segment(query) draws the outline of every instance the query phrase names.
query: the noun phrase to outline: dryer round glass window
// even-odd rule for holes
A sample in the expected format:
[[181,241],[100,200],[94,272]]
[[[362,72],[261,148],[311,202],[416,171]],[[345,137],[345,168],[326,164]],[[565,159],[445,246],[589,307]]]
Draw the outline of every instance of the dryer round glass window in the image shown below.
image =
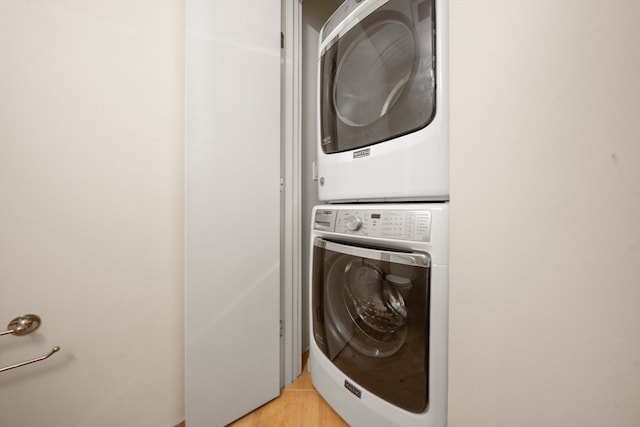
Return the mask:
[[433,0],[394,0],[386,3],[339,36],[320,53],[320,119],[321,147],[325,154],[337,153],[376,144],[426,127],[434,119],[436,109],[435,9]]
[[347,49],[338,66],[335,77],[333,94],[335,110],[341,120],[351,126],[365,126],[384,116],[394,105],[408,85],[416,60],[416,49],[411,29],[401,21],[387,20],[374,24],[353,41]]

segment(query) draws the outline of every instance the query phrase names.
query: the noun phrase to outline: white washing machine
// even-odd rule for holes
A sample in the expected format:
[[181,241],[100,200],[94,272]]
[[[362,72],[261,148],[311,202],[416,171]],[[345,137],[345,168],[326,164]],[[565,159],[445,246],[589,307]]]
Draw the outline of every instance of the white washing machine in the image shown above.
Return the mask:
[[448,0],[346,0],[324,25],[320,33],[318,83],[318,115],[317,172],[319,199],[327,202],[372,201],[440,201],[449,199],[448,163]]
[[422,203],[420,204],[325,205],[314,207],[311,246],[310,299],[310,345],[309,368],[314,387],[351,427],[445,427],[447,418],[448,270],[448,203]]

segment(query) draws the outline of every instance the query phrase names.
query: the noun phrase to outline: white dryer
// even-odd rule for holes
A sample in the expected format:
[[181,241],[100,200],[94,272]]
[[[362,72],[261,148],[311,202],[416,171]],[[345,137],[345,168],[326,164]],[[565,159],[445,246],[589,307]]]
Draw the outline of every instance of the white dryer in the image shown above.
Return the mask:
[[448,21],[447,0],[346,0],[323,26],[320,34],[318,74],[318,116],[317,161],[319,200],[331,202],[364,201],[410,201],[449,200],[448,169]]
[[309,368],[314,387],[351,427],[445,427],[447,418],[448,271],[448,202],[416,204],[326,205],[314,207],[311,246],[310,296],[309,300],[310,324],[310,347]]

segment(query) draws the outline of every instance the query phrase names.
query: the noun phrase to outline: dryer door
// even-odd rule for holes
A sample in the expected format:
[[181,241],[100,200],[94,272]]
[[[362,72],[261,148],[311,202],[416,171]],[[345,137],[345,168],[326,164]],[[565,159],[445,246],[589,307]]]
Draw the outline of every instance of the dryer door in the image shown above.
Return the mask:
[[343,34],[322,53],[320,63],[320,77],[321,145],[325,153],[329,154],[367,146],[418,130],[428,125],[435,115],[435,19],[434,0],[390,0]]
[[399,407],[414,412],[424,411],[428,402],[429,283],[430,261],[428,254],[395,252],[347,245],[316,239],[313,258],[312,297],[313,330],[315,342],[324,354],[349,378],[372,393]]

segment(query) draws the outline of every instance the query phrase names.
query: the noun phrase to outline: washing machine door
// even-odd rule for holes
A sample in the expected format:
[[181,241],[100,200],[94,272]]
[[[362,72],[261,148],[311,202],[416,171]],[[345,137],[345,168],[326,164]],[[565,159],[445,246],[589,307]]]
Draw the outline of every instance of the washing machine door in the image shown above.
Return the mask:
[[432,121],[436,111],[435,80],[435,0],[390,0],[347,31],[328,43],[320,58],[320,116],[321,148],[328,154],[364,147],[415,131],[425,127]]
[[424,411],[428,402],[429,286],[430,259],[427,253],[408,253],[360,247],[317,238],[314,243],[312,286],[312,323],[315,343],[330,361],[349,378],[372,393],[403,409],[418,413]]

